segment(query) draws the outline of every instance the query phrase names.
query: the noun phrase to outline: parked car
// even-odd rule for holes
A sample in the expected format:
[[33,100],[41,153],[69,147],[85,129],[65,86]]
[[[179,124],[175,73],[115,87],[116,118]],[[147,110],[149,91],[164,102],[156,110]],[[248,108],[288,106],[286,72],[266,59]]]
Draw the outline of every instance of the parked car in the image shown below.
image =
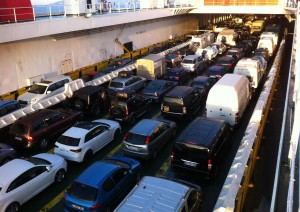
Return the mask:
[[203,96],[206,97],[207,97],[208,93],[211,88],[215,83],[215,80],[210,77],[201,76],[197,76],[199,77],[194,78],[190,86],[198,89]]
[[135,94],[129,91],[124,91],[122,92],[117,92],[116,96],[112,99],[111,104],[111,106],[109,114],[109,118],[118,121],[122,122],[126,122],[132,125],[136,122],[138,118],[147,113],[150,113],[151,109],[151,100],[147,99],[142,96],[138,94]]
[[13,123],[9,130],[9,134],[13,143],[17,145],[22,147],[29,148],[37,147],[41,149],[47,148],[50,144],[50,142],[59,136],[67,129],[82,119],[82,112],[70,109],[59,109],[55,110],[51,109],[41,109],[20,118]]
[[175,136],[176,130],[176,123],[172,121],[168,120],[143,119],[130,129],[123,139],[122,146],[122,152],[127,156],[144,159],[156,159],[158,153],[163,147],[166,142]]
[[172,179],[161,178],[149,176],[144,176],[139,182],[124,199],[115,210],[117,212],[128,211],[135,211],[137,208],[141,211],[164,211],[197,212],[201,211],[203,204],[203,193],[201,187],[186,181],[174,178]]
[[186,70],[196,75],[200,74],[200,72],[204,71],[207,66],[207,62],[204,58],[199,55],[195,55],[195,54],[193,55],[189,55],[185,57],[181,63],[181,66]]
[[141,177],[141,165],[137,160],[125,157],[120,156],[116,157],[111,157],[100,161],[96,161],[91,165],[78,177],[74,181],[65,193],[64,202],[64,210],[67,211],[112,211],[122,200],[140,179]]
[[157,102],[161,103],[163,96],[169,91],[174,88],[177,84],[178,83],[170,81],[164,80],[151,80],[141,92],[141,95],[145,97],[147,99],[149,99],[153,102]]
[[16,153],[15,149],[8,145],[9,144],[0,143],[0,166],[10,161],[15,158],[16,158],[17,153]]
[[108,66],[103,69],[103,72],[106,73],[111,73],[111,72],[124,67],[134,63],[134,61],[129,58],[119,58],[117,59],[116,59],[109,63]]
[[239,43],[235,45],[235,48],[242,48],[243,50],[244,55],[245,57],[249,57],[252,53],[252,47],[250,43],[245,43],[241,42],[243,43]]
[[104,75],[104,74],[103,72],[91,71],[91,72],[84,74],[80,77],[85,83],[96,79]]
[[266,48],[258,48],[255,50],[254,51],[252,55],[252,57],[255,56],[263,56],[266,61],[269,61],[270,57],[269,50]]
[[224,66],[226,70],[227,73],[233,73],[234,68],[237,62],[237,60],[232,57],[222,56],[217,59],[216,64],[218,66]]
[[137,76],[134,76],[132,72],[130,71],[123,71],[119,72],[119,73],[117,78],[116,78],[111,81],[108,87],[109,91],[110,96],[116,93],[114,92],[127,90],[133,91],[137,91],[145,87],[146,85],[146,78]]
[[170,91],[164,96],[161,106],[162,117],[168,117],[180,119],[192,119],[195,115],[200,109],[202,105],[202,99],[203,97],[198,89],[192,87],[186,86],[176,86],[175,88]]
[[104,88],[100,86],[87,85],[73,92],[73,94],[70,98],[66,98],[65,102],[64,104],[68,107],[70,107],[82,112],[88,115],[97,116],[99,116],[103,111],[107,111],[109,107],[110,103],[108,95],[105,88]]
[[245,38],[242,42],[249,42],[250,43],[252,47],[252,51],[253,51],[257,48],[258,42],[259,41],[258,37],[254,36],[249,36]]
[[35,103],[39,101],[64,92],[65,88],[64,85],[67,83],[71,82],[72,80],[69,76],[59,75],[57,76],[45,79],[40,82],[33,84],[28,91],[23,94],[19,95],[17,99],[19,100],[20,104],[26,106],[26,105]]
[[223,66],[219,66],[215,65],[210,67],[209,68],[207,71],[206,75],[211,78],[214,78],[215,80],[215,82],[219,80],[222,76],[224,76],[227,72],[226,68]]
[[176,139],[173,145],[171,157],[171,168],[177,173],[187,175],[195,175],[199,178],[210,179],[215,176],[218,172],[218,168],[222,163],[223,157],[227,151],[231,141],[230,137],[231,133],[230,126],[225,121],[216,119],[201,117],[197,117],[194,121],[189,124],[184,130]]
[[24,158],[16,159],[12,160],[0,167],[0,183],[1,187],[0,192],[0,211],[20,211],[20,206],[38,194],[54,182],[60,182],[64,179],[67,168],[67,162],[61,157],[57,155],[46,153],[42,153],[33,156]]
[[187,82],[190,78],[189,72],[182,67],[180,65],[179,67],[175,67],[167,70],[164,76],[163,77],[164,80],[176,82],[179,85],[181,85]]
[[0,117],[4,116],[21,108],[20,102],[17,100],[0,100]]
[[261,61],[264,72],[266,71],[267,67],[267,62],[263,56],[257,55],[255,56],[253,56],[252,59],[259,60]]
[[99,119],[93,121],[85,122],[81,122],[77,124],[70,128],[59,137],[55,144],[55,148],[54,153],[61,156],[67,160],[79,162],[88,161],[92,158],[93,155],[115,139],[120,134],[121,130],[119,123],[111,120],[103,119]]
[[244,53],[242,48],[233,47],[227,51],[226,56],[235,58],[237,61],[241,59],[243,56],[244,58],[245,53]]

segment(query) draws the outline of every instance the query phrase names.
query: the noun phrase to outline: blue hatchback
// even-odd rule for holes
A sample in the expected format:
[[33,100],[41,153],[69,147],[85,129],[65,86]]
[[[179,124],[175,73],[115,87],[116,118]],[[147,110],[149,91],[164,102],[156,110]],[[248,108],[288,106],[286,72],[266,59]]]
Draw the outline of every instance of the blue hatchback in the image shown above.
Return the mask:
[[141,165],[137,160],[122,156],[116,156],[95,162],[84,171],[72,184],[67,190],[64,199],[64,211],[112,211],[118,204],[124,198],[140,179],[141,175]]

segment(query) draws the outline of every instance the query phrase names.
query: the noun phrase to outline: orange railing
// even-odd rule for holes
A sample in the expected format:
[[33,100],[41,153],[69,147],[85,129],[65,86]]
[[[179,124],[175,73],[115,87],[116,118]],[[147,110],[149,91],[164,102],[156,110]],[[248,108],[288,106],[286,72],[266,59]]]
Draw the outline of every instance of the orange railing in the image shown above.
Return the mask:
[[204,6],[276,6],[279,4],[278,0],[204,0]]

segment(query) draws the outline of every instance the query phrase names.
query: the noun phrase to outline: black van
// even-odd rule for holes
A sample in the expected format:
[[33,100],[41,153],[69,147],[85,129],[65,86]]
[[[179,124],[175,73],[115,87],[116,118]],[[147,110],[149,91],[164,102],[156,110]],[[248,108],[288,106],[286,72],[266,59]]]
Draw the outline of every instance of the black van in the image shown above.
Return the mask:
[[202,93],[196,88],[187,86],[176,86],[164,96],[161,107],[162,116],[165,117],[170,117],[182,119],[192,119],[201,107],[204,97]]
[[213,118],[197,117],[194,121],[189,124],[186,128],[175,141],[173,146],[171,158],[171,166],[174,171],[178,173],[187,173],[200,175],[204,175],[206,179],[209,179],[216,175],[218,167],[223,156],[226,150],[230,143],[230,138],[231,132],[229,124],[222,120],[214,119]]

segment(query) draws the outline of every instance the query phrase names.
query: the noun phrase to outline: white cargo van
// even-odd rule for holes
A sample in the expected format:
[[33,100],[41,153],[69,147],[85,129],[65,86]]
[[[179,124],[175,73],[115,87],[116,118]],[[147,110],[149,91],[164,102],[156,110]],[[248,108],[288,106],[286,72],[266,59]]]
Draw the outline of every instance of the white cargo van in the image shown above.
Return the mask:
[[223,42],[228,44],[232,46],[236,45],[236,42],[235,41],[238,35],[236,31],[234,29],[230,29],[226,28],[227,29],[224,29],[220,32],[219,33],[217,37],[217,42]]
[[124,199],[114,211],[124,212],[143,211],[172,211],[177,212],[181,211],[192,212],[196,212],[201,211],[203,199],[202,194],[201,188],[199,186],[180,180],[174,180],[176,181],[156,177],[144,176],[138,183]]
[[243,75],[247,77],[250,83],[250,86],[255,90],[262,81],[264,74],[264,69],[261,61],[259,60],[254,59],[250,58],[242,58],[236,65],[233,72],[235,74]]
[[145,77],[148,80],[154,80],[162,77],[165,73],[165,57],[161,55],[157,54],[151,54],[147,56],[137,60],[136,64],[137,66],[137,76]]
[[269,56],[271,57],[273,54],[275,47],[274,43],[273,38],[269,37],[262,37],[264,38],[260,38],[259,43],[258,41],[257,49],[262,48],[267,48],[269,51]]
[[206,105],[206,116],[210,118],[215,118],[223,120],[229,123],[234,128],[239,122],[250,100],[251,96],[249,81],[246,76],[235,74],[225,74],[210,90],[207,98]]
[[275,32],[263,32],[260,37],[261,39],[267,37],[271,37],[273,40],[275,46],[277,46],[278,42],[278,40],[279,34]]

